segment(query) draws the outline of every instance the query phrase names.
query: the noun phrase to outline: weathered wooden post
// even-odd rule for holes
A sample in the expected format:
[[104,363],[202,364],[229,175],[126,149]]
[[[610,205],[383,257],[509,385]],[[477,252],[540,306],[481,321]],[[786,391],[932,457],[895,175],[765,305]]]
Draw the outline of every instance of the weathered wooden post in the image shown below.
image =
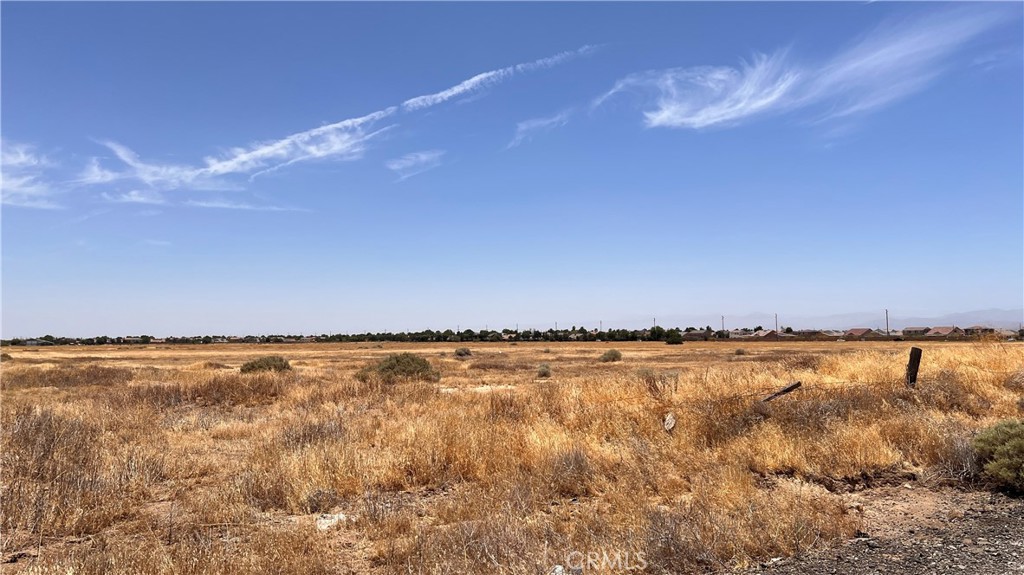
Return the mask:
[[917,347],[911,347],[910,354],[906,372],[906,385],[910,388],[915,388],[922,355],[922,349]]
[[798,381],[780,390],[761,400],[762,403],[765,403],[791,392],[797,389],[801,386],[801,382]]

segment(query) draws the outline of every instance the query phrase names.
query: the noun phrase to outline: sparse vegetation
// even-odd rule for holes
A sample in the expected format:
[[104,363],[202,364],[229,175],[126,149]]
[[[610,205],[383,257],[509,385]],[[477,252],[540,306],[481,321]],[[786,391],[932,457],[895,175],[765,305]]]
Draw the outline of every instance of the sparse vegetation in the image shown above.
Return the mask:
[[[242,374],[219,367],[241,365],[255,358],[240,346],[199,349],[88,351],[88,360],[65,351],[40,350],[4,369],[4,397],[0,409],[0,554],[40,553],[20,559],[15,567],[44,572],[121,572],[216,573],[368,573],[545,572],[571,549],[643,550],[652,573],[730,570],[853,536],[862,521],[841,494],[847,482],[904,471],[955,481],[972,477],[976,447],[988,470],[1013,469],[1019,420],[989,429],[1000,419],[1019,417],[1019,366],[1024,364],[1024,347],[1001,344],[929,345],[916,390],[904,385],[905,349],[890,343],[859,343],[835,353],[826,347],[748,344],[755,361],[731,361],[731,346],[700,342],[667,352],[662,343],[625,343],[633,370],[611,369],[593,361],[605,343],[551,343],[551,355],[527,344],[459,363],[451,343],[446,356],[382,352],[371,346],[285,346],[293,369]],[[764,405],[758,399],[797,379],[806,383],[800,390]],[[342,513],[350,519],[324,532],[313,527],[319,515]],[[677,415],[671,434],[662,425],[667,412]]]
[[454,354],[456,358],[465,358],[469,357],[473,354],[470,349],[466,347],[460,347],[455,350]]
[[440,379],[440,373],[433,368],[428,360],[420,356],[406,352],[397,354],[392,354],[375,364],[366,366],[355,375],[358,380],[364,382],[375,381],[386,384],[392,384],[404,381],[436,381]]
[[288,360],[280,356],[266,356],[249,361],[242,365],[240,369],[241,373],[251,373],[265,371],[286,371],[292,369]]
[[1011,419],[1000,422],[994,426],[983,430],[974,440],[974,446],[983,464],[983,475],[998,485],[1009,490],[1024,493],[1024,421]]
[[604,362],[614,362],[621,361],[622,355],[620,351],[616,349],[609,349],[600,356],[599,361]]
[[543,363],[538,366],[537,375],[538,378],[550,378],[552,373],[550,365],[546,363]]

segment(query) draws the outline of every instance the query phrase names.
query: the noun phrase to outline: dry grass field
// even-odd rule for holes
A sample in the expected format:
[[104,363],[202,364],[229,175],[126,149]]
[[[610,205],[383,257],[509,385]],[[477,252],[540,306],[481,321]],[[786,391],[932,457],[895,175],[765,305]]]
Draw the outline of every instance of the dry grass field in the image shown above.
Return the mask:
[[[903,383],[909,343],[711,343],[470,344],[471,356],[456,357],[457,344],[343,344],[5,348],[2,375],[0,499],[4,573],[547,573],[573,552],[601,552],[633,558],[633,565],[606,565],[608,572],[640,567],[649,574],[738,569],[768,557],[797,554],[854,535],[864,519],[843,493],[887,478],[914,475],[922,482],[967,482],[976,472],[970,438],[981,427],[1024,413],[1024,345],[1013,343],[927,343],[917,389]],[[364,367],[403,350],[428,358],[440,380],[392,382],[355,375]],[[292,371],[240,374],[242,363],[267,354],[287,357]],[[766,404],[758,400],[797,379],[804,387]],[[603,363],[598,357],[614,346],[623,360]],[[664,424],[668,413],[677,421],[669,432]]]

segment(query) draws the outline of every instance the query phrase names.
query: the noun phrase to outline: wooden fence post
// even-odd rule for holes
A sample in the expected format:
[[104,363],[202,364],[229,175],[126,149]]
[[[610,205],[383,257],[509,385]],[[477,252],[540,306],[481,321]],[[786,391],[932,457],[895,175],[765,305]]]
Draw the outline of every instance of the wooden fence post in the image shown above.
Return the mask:
[[791,392],[797,389],[801,386],[801,382],[798,381],[780,390],[761,400],[762,403],[765,403]]
[[910,388],[915,388],[922,355],[922,349],[917,347],[912,347],[910,351],[910,356],[906,372],[906,385]]

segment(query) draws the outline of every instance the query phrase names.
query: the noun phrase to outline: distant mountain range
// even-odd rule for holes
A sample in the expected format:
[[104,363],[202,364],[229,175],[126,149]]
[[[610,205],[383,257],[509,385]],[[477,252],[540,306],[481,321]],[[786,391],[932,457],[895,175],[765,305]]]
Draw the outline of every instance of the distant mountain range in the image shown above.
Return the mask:
[[[979,325],[1003,329],[1018,329],[1024,321],[1024,308],[1016,309],[992,309],[953,313],[933,317],[902,316],[889,313],[889,329],[902,329],[909,326],[933,327],[938,326],[953,326],[964,327]],[[881,310],[877,312],[858,312],[820,316],[779,316],[779,326],[793,327],[795,329],[847,329],[860,327],[885,329],[885,313]],[[721,325],[721,316],[717,315],[695,314],[690,316],[675,315],[658,318],[659,325],[670,327],[701,327],[709,325],[717,330]],[[760,325],[766,328],[774,328],[774,313],[754,313],[737,316],[725,316],[725,328],[730,329]],[[643,325],[642,321],[633,320],[625,323]]]

